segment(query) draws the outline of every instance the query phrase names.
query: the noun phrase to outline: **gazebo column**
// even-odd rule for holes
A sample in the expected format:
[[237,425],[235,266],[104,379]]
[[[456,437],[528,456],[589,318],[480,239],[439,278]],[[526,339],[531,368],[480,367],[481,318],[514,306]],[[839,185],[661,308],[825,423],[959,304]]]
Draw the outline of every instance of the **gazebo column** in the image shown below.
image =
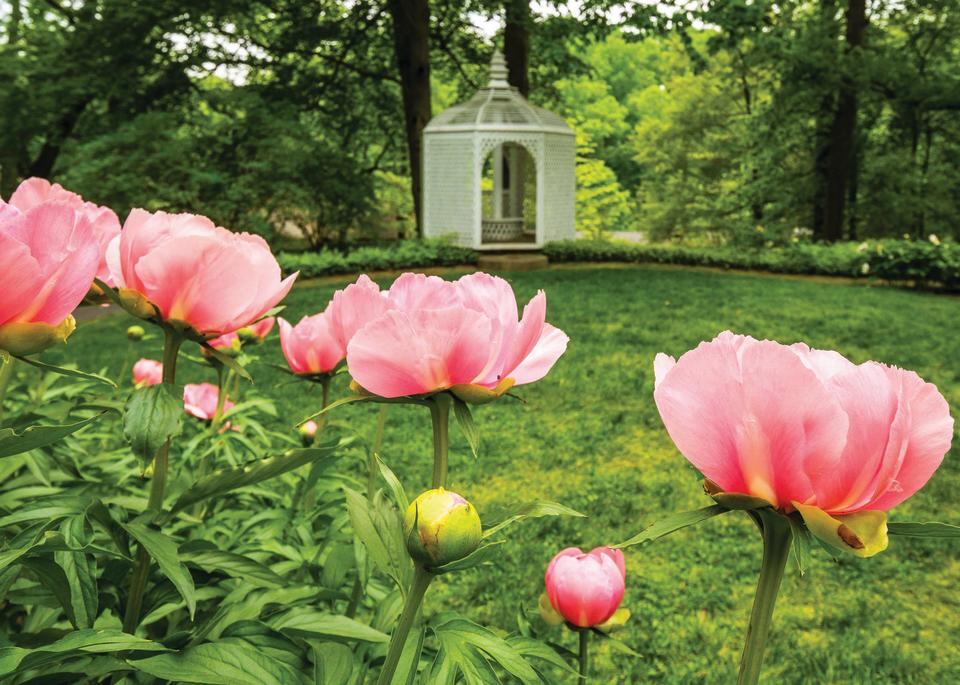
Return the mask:
[[504,177],[503,160],[503,145],[499,144],[492,152],[493,160],[493,185],[492,218],[496,220],[502,219],[504,214],[503,201],[504,191],[503,184]]
[[511,183],[509,189],[509,207],[508,211],[510,217],[523,217],[523,204],[525,180],[525,161],[522,147],[518,145],[512,145],[508,147],[509,153],[508,157],[511,176]]

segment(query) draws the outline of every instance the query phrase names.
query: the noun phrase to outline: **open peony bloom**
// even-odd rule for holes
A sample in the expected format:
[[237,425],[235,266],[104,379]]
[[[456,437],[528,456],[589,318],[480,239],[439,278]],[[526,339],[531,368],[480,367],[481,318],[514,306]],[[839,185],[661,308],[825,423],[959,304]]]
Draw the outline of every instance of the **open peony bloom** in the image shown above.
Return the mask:
[[153,318],[155,306],[163,320],[188,326],[201,335],[210,338],[250,325],[286,296],[296,277],[296,273],[281,281],[281,270],[265,241],[261,237],[243,233],[237,234],[216,226],[206,217],[188,214],[149,213],[141,209],[133,209],[128,217],[119,236],[109,245],[108,262],[121,299],[129,310],[144,318]]
[[295,326],[283,319],[279,318],[279,333],[282,351],[292,372],[299,375],[317,375],[331,372],[345,356],[344,349],[335,335],[328,310],[322,313],[303,317]]
[[23,212],[45,203],[53,202],[69,206],[89,221],[95,239],[99,248],[100,259],[95,276],[109,285],[113,285],[111,274],[106,262],[106,254],[109,243],[121,232],[120,223],[116,214],[112,209],[84,201],[80,195],[65,189],[60,185],[41,178],[31,178],[22,182],[9,200],[9,204]]
[[817,522],[838,527],[836,518],[855,513],[858,525],[867,521],[871,511],[885,543],[885,516],[880,514],[910,497],[925,484],[939,466],[951,443],[953,422],[946,401],[934,385],[924,382],[916,373],[874,362],[855,365],[836,352],[815,350],[801,343],[788,346],[725,332],[675,360],[661,353],[655,360],[655,401],[668,432],[682,454],[722,491],[754,496],[787,513],[798,509],[813,532],[818,535]]
[[142,358],[133,365],[132,374],[134,384],[138,387],[150,386],[158,384],[162,382],[163,366],[161,362],[146,358]]
[[[187,413],[199,419],[207,421],[212,420],[216,412],[219,394],[217,386],[210,383],[201,383],[199,384],[189,384],[185,385],[183,394],[184,408]],[[223,408],[223,413],[227,412],[234,407],[234,403],[226,399]]]
[[371,317],[347,341],[347,361],[351,375],[366,391],[387,398],[426,394],[449,389],[466,401],[481,402],[496,399],[514,385],[530,383],[543,378],[566,348],[568,336],[545,321],[546,298],[542,290],[528,303],[520,317],[513,289],[505,279],[482,273],[467,275],[452,284],[437,277],[406,273],[397,279],[386,294],[374,301],[370,290],[369,310],[383,309],[381,314]]
[[585,554],[578,548],[571,547],[563,550],[554,557],[548,566],[545,576],[546,590],[551,606],[570,623],[581,628],[592,627],[605,622],[616,612],[625,592],[625,561],[622,551],[600,546]]
[[88,292],[98,267],[100,255],[89,218],[63,203],[48,202],[23,210],[0,200],[0,348],[16,355],[33,354],[65,340],[75,328],[72,312]]

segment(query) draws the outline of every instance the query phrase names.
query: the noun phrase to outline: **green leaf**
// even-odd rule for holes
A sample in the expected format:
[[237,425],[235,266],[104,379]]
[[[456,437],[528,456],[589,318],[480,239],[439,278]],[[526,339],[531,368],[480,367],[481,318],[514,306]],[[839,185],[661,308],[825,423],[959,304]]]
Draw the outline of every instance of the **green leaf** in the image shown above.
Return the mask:
[[78,654],[104,654],[125,651],[167,651],[163,645],[113,629],[81,629],[69,633],[63,638],[45,646],[29,649],[11,646],[0,648],[0,676],[6,676],[18,671],[24,671],[60,661]]
[[169,384],[163,383],[151,386],[138,388],[133,391],[125,407],[123,432],[126,439],[130,442],[133,452],[146,463],[150,463],[165,441],[181,433],[184,413],[182,397],[176,397]]
[[349,442],[344,440],[310,448],[292,449],[280,455],[250,462],[242,466],[220,470],[201,478],[180,495],[171,508],[171,513],[175,513],[207,498],[221,495],[236,489],[256,484],[295,469],[322,458],[330,456]]
[[887,524],[889,535],[894,535],[923,538],[960,538],[960,526],[938,522],[896,522]]
[[269,622],[272,628],[284,634],[310,639],[330,639],[348,641],[357,641],[377,643],[385,643],[389,641],[388,635],[365,624],[341,615],[328,614],[309,609],[295,609]]
[[520,654],[527,660],[536,659],[543,661],[563,670],[570,674],[576,676],[579,672],[570,666],[561,654],[545,643],[533,638],[520,636],[512,636],[507,638],[507,642]]
[[323,642],[315,645],[314,651],[319,671],[318,676],[315,682],[324,684],[331,683],[349,683],[357,665],[353,650],[349,647],[343,644],[331,642]]
[[547,516],[566,516],[585,517],[585,515],[561,504],[548,501],[538,501],[521,505],[518,509],[507,515],[498,523],[484,530],[483,537],[488,538],[501,530],[517,521],[527,518],[537,518]]
[[536,672],[517,650],[506,641],[485,628],[455,614],[447,614],[437,617],[433,623],[433,628],[445,657],[451,659],[463,674],[468,683],[478,683],[499,682],[488,680],[489,669],[484,667],[487,658],[491,659],[513,676],[526,685],[538,685],[542,682]]
[[596,628],[591,628],[591,634],[596,636],[600,639],[605,640],[605,643],[616,651],[635,657],[640,657],[638,653],[623,642]]
[[17,359],[45,371],[56,373],[62,375],[89,380],[104,384],[114,389],[118,388],[115,382],[110,379],[100,375],[81,371],[74,369],[57,366],[45,363],[32,358],[18,356]]
[[807,567],[809,568],[811,557],[811,533],[803,524],[791,515],[788,519],[793,536],[793,550],[798,569],[801,576],[805,575]]
[[[56,551],[53,558],[63,571],[70,592],[70,602],[77,626],[83,628],[92,627],[97,615],[99,600],[97,580],[97,561],[85,552],[69,551]],[[60,531],[67,545],[75,548],[84,547],[93,542],[92,532],[88,530],[85,516],[81,515],[68,519],[61,524]]]
[[399,587],[406,587],[408,578],[412,570],[412,565],[403,539],[401,522],[398,513],[393,504],[382,498],[371,503],[366,497],[345,486],[344,490],[348,513],[355,535],[363,544],[370,559],[379,570],[394,580]]
[[414,626],[408,635],[393,677],[390,685],[413,685],[417,674],[426,630],[425,626]]
[[86,419],[71,424],[51,425],[37,425],[29,426],[19,431],[12,428],[6,428],[0,429],[0,458],[7,457],[51,444],[83,428],[103,416],[107,412],[103,411]]
[[340,406],[356,402],[373,401],[377,401],[376,397],[369,395],[349,395],[344,397],[340,398],[329,404],[321,410],[310,415],[297,422],[296,426],[299,426],[308,421],[319,417],[327,413]]
[[381,474],[387,484],[395,502],[401,512],[405,512],[409,505],[409,501],[402,484],[387,464],[376,455],[375,456]]
[[180,547],[178,555],[181,562],[194,565],[209,573],[219,572],[248,582],[259,587],[281,587],[286,585],[285,579],[266,566],[250,558],[237,554],[216,549],[209,543],[195,543],[191,542]]
[[718,504],[714,504],[697,510],[673,514],[659,520],[633,537],[624,542],[611,546],[615,548],[623,548],[656,540],[688,526],[696,524],[713,517],[728,512],[728,509]]
[[453,400],[454,408],[454,413],[462,433],[471,448],[474,458],[479,458],[480,436],[479,431],[474,421],[469,407],[466,402],[454,396]]
[[195,589],[192,577],[188,569],[179,559],[177,546],[171,538],[158,530],[150,528],[137,518],[123,525],[128,534],[144,547],[157,564],[162,572],[173,584],[186,603],[191,619],[194,615],[196,607],[196,600]]
[[224,366],[236,373],[247,381],[254,382],[248,371],[234,358],[209,345],[209,343],[205,342],[200,345],[205,352],[211,356]]
[[302,685],[303,681],[293,669],[240,640],[226,639],[217,642],[200,644],[175,654],[166,654],[127,662],[134,668],[153,677],[180,683],[194,683],[206,685]]
[[468,569],[492,561],[497,557],[498,551],[497,547],[504,542],[503,540],[483,544],[465,557],[442,566],[430,568],[430,571],[435,574],[441,574]]
[[70,622],[75,628],[80,627],[76,619],[71,601],[71,594],[67,579],[63,569],[47,557],[32,557],[24,559],[21,563],[24,567],[30,570],[41,584],[45,588],[54,596],[67,615]]

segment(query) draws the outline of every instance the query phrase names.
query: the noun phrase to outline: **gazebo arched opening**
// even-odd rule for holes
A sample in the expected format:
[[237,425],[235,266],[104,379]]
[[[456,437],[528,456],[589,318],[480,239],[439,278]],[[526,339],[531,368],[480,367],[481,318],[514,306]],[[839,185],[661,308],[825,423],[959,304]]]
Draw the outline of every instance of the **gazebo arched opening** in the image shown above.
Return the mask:
[[493,148],[484,160],[481,185],[482,193],[481,244],[514,243],[536,243],[536,219],[537,189],[535,160],[523,145],[515,142],[505,142]]

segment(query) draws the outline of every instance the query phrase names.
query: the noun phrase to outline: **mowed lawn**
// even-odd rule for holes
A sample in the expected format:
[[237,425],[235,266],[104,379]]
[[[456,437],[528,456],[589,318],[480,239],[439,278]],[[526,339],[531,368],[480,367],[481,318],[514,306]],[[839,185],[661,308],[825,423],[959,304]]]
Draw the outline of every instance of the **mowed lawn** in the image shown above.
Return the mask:
[[[623,541],[664,514],[709,505],[696,474],[669,441],[652,400],[654,355],[661,351],[677,355],[725,329],[786,342],[802,340],[815,347],[835,349],[858,362],[873,359],[913,369],[942,389],[956,416],[960,414],[960,298],[891,289],[775,277],[647,267],[577,267],[506,275],[524,302],[541,287],[548,295],[548,320],[570,334],[570,348],[545,380],[517,390],[526,404],[508,399],[474,410],[482,435],[481,458],[475,462],[456,427],[452,427],[451,488],[471,499],[489,522],[514,503],[539,499],[557,500],[589,515],[588,519],[539,519],[511,527],[497,565],[443,577],[428,595],[427,613],[452,606],[478,621],[507,630],[515,628],[518,610],[534,616],[547,562],[561,548],[574,545],[586,548]],[[849,557],[836,562],[815,548],[813,565],[802,579],[791,565],[778,604],[763,682],[793,684],[960,683],[960,543],[893,538],[889,550],[867,561]],[[626,629],[617,635],[640,655],[634,657],[599,646],[595,662],[596,683],[734,683],[761,554],[760,536],[744,514],[731,513],[627,552],[627,593],[623,604],[634,613]],[[425,408],[390,407],[382,454],[412,493],[426,487],[431,471],[430,421]],[[940,520],[960,523],[960,452],[956,447],[927,487],[891,515],[892,520]],[[117,373],[127,343],[122,333],[132,319],[119,314],[82,326],[68,344],[70,356],[87,369],[107,367]],[[266,365],[253,368],[257,390],[275,400],[281,421],[291,426],[317,406],[318,395]],[[332,292],[347,281],[301,283],[286,300],[288,320],[322,310]],[[334,415],[368,435],[373,431],[376,407],[347,404]],[[275,334],[262,349],[263,362],[283,363]],[[184,363],[182,380],[199,380],[204,370]],[[138,348],[145,356],[159,357],[159,338]],[[550,638],[573,648],[572,635],[556,628]],[[60,350],[50,360],[66,359]]]

